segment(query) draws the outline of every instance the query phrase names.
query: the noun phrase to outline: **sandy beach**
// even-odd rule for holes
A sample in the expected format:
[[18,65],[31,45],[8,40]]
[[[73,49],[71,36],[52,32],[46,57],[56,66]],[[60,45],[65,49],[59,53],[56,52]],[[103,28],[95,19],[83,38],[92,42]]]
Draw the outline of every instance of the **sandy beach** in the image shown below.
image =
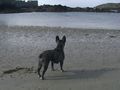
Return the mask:
[[[54,27],[25,26],[0,26],[0,90],[120,90],[120,30],[110,30],[96,29],[92,30],[88,29],[81,29]],[[45,76],[47,78],[44,81],[39,78],[36,72],[37,69],[38,59],[39,54],[44,50],[53,49],[57,46],[56,45],[55,38],[57,34],[61,37],[64,35],[66,35],[67,40],[65,48],[65,55],[64,70],[67,72],[60,72],[59,64],[58,66],[56,63],[55,67],[56,71],[51,71],[51,69],[50,64]]]

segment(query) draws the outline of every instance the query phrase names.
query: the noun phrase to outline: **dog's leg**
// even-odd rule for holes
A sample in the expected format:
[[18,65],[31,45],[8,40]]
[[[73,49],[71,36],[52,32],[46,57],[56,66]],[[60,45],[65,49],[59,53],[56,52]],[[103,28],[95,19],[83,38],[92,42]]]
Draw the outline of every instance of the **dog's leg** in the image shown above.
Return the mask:
[[55,71],[54,67],[54,63],[52,61],[51,63],[51,67],[52,71]]
[[39,61],[38,66],[38,71],[37,69],[39,77],[41,77],[40,71],[42,67],[42,63],[43,62]]
[[60,61],[60,67],[62,72],[64,72],[63,67],[63,61]]
[[49,61],[48,61],[44,63],[44,69],[42,73],[42,80],[44,80],[44,75],[47,70],[49,63]]

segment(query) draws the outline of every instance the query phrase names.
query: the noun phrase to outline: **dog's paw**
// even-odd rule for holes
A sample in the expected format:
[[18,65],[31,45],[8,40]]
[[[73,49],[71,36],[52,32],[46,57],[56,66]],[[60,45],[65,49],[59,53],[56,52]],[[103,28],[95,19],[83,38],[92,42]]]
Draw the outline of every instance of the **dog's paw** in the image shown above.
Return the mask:
[[42,80],[42,77],[39,78]]
[[41,75],[38,75],[39,78],[41,78]]
[[41,80],[45,80],[45,78],[44,77],[40,77]]
[[62,72],[66,72],[64,70],[60,70]]

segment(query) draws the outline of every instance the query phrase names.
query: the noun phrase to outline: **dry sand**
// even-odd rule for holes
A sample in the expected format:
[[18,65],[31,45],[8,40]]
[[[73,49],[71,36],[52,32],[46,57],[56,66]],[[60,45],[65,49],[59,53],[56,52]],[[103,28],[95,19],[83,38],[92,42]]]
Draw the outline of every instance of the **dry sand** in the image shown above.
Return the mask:
[[[16,26],[12,27],[4,26],[0,26],[0,90],[120,90],[120,30],[100,30],[75,29],[56,27],[52,28],[48,27],[20,27]],[[40,80],[36,72],[38,60],[38,55],[43,51],[48,49],[52,49],[56,47],[55,38],[56,35],[59,35],[61,37],[65,34],[67,38],[67,42],[65,47],[65,51],[66,59],[65,57],[64,69],[67,71],[63,73],[59,71],[59,65],[55,65],[56,69],[56,71],[51,71],[50,66],[45,76],[47,80]]]

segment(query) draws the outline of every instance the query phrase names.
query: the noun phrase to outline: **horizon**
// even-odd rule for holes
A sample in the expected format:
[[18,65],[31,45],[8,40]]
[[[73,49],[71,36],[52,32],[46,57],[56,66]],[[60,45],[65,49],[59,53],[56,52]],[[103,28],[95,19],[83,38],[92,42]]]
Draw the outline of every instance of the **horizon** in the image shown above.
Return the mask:
[[[120,0],[91,0],[93,1],[87,0],[82,1],[84,0],[38,0],[38,4],[39,6],[42,5],[47,4],[52,5],[56,5],[60,4],[64,6],[75,7],[94,7],[101,4],[110,3],[120,3]],[[26,1],[27,1],[28,0],[26,0]]]

